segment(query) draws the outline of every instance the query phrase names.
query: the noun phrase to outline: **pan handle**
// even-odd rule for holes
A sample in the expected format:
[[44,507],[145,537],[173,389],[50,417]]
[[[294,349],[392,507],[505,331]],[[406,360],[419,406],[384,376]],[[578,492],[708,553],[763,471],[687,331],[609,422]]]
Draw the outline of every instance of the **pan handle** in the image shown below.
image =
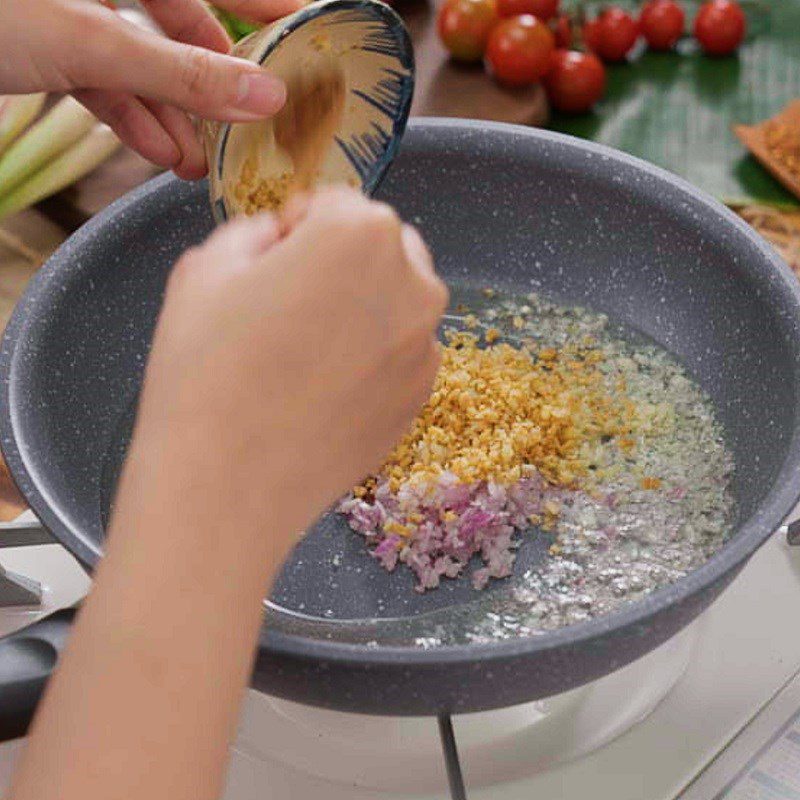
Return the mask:
[[76,613],[76,609],[64,609],[28,627],[18,631],[0,640],[0,742],[19,738],[25,735],[47,682],[65,645],[71,625]]

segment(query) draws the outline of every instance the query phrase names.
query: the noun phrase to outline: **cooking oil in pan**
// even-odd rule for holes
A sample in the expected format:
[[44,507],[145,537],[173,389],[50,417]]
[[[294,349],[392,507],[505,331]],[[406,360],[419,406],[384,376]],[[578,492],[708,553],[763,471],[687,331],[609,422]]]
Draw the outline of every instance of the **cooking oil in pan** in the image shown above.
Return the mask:
[[[609,447],[606,457],[609,478],[588,492],[563,493],[553,529],[531,527],[517,532],[513,576],[490,581],[485,591],[474,590],[469,575],[483,566],[477,557],[458,579],[443,578],[439,588],[421,593],[413,590],[417,579],[401,562],[392,573],[383,570],[360,534],[350,529],[344,517],[331,509],[310,529],[277,578],[268,607],[268,625],[299,634],[353,642],[427,647],[528,636],[601,616],[674,581],[699,566],[723,545],[736,513],[730,485],[734,466],[712,403],[674,357],[652,341],[596,312],[551,303],[537,296],[512,297],[485,290],[451,287],[452,311],[443,326],[482,331],[496,328],[500,340],[515,345],[527,340],[540,348],[557,348],[590,337],[601,354],[610,382],[624,376],[628,397],[663,425],[661,435],[640,434],[636,446],[627,451]],[[106,521],[126,449],[121,445],[107,456],[103,477]],[[134,421],[134,399],[120,421],[121,442],[127,442]]]

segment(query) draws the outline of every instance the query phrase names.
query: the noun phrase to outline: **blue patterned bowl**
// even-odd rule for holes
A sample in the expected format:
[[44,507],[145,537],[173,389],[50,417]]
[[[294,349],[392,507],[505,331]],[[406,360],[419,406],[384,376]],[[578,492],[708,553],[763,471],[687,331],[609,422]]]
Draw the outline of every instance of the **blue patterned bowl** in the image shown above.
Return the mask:
[[[305,59],[312,58],[321,41],[334,56],[344,75],[345,103],[338,129],[318,172],[317,185],[344,183],[360,187],[367,195],[374,192],[396,153],[407,122],[414,86],[414,63],[412,46],[403,22],[391,8],[376,0],[319,0],[236,43],[234,54],[260,64],[279,77],[289,79],[293,71],[303,69]],[[248,148],[244,143],[258,142],[258,178],[274,181],[287,170],[286,156],[276,145],[272,130],[272,121],[254,123],[206,123],[204,134],[209,163],[211,202],[215,218],[219,223],[245,210],[233,189],[242,172]]]

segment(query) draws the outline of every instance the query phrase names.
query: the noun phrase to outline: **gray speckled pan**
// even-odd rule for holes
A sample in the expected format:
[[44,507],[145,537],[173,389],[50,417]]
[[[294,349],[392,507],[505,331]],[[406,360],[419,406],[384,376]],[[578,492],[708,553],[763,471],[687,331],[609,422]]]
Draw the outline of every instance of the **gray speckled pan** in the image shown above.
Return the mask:
[[[594,145],[535,130],[460,121],[419,120],[410,126],[400,155],[379,192],[424,231],[447,281],[526,292],[533,286],[557,298],[607,312],[645,332],[680,357],[715,400],[737,463],[735,490],[742,518],[729,543],[706,565],[678,583],[606,617],[530,639],[425,650],[388,644],[370,646],[356,635],[343,636],[337,620],[413,616],[441,605],[461,606],[469,590],[459,582],[420,597],[408,592],[410,578],[382,573],[340,521],[326,517],[300,547],[279,580],[272,599],[287,610],[309,615],[305,619],[271,609],[261,637],[252,685],[267,692],[327,707],[373,713],[415,714],[487,709],[552,695],[608,673],[666,641],[711,603],[795,505],[800,483],[800,290],[786,267],[758,236],[728,211],[678,179],[638,161]],[[3,449],[16,480],[37,514],[61,541],[90,567],[100,558],[110,496],[123,455],[152,328],[170,266],[184,248],[202,239],[212,227],[205,188],[162,177],[135,191],[90,222],[64,245],[34,280],[7,329],[1,355]]]

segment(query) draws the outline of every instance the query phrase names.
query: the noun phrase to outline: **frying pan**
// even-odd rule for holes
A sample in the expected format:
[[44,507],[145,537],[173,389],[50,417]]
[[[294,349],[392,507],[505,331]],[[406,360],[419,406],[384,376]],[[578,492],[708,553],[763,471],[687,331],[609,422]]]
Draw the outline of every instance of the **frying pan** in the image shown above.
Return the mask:
[[[260,639],[251,685],[270,694],[330,708],[375,714],[431,714],[485,710],[553,695],[605,675],[658,646],[690,622],[722,592],[752,554],[783,522],[800,495],[800,291],[790,271],[756,234],[724,208],[675,176],[619,153],[549,132],[472,121],[423,119],[410,124],[401,153],[378,193],[421,229],[435,254],[439,270],[452,287],[491,285],[516,294],[534,289],[558,300],[606,312],[652,338],[677,356],[711,396],[737,464],[733,488],[740,512],[728,543],[701,568],[674,584],[605,617],[533,637],[425,648],[412,635],[429,619],[457,619],[476,599],[466,579],[421,596],[412,592],[410,575],[384,573],[341,519],[326,514],[296,550],[275,585]],[[130,194],[83,227],[51,259],[32,282],[7,328],[0,358],[3,451],[21,491],[46,527],[90,569],[99,561],[116,479],[124,456],[148,347],[169,269],[179,254],[213,229],[205,188],[162,176]],[[542,554],[526,543],[519,561],[533,564]]]

